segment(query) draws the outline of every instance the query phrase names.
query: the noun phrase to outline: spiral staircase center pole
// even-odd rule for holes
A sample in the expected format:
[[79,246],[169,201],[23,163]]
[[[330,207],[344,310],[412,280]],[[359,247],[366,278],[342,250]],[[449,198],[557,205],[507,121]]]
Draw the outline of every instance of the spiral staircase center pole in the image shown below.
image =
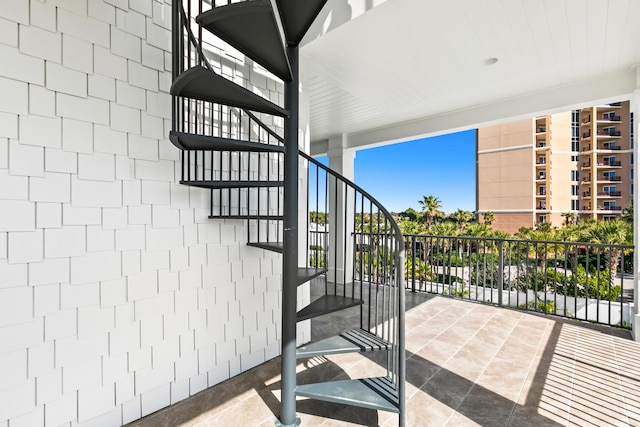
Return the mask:
[[297,314],[296,308],[297,296],[298,240],[298,163],[299,91],[298,46],[287,48],[292,71],[292,80],[285,82],[285,108],[290,112],[290,116],[285,122],[285,164],[284,185],[283,264],[282,320],[281,395],[281,426],[292,426],[299,425],[299,421],[296,417],[296,399],[295,395],[296,381],[296,336]]

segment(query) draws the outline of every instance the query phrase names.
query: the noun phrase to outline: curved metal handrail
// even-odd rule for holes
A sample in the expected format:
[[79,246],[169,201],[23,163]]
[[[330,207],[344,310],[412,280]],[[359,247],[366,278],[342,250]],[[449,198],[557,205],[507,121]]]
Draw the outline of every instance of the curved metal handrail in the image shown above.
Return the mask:
[[385,217],[389,220],[396,238],[402,240],[403,235],[397,223],[392,216],[384,206],[366,191],[356,184],[345,177],[339,174],[330,168],[324,165],[303,151],[299,150],[299,155],[325,171],[329,174],[353,188],[371,201]]

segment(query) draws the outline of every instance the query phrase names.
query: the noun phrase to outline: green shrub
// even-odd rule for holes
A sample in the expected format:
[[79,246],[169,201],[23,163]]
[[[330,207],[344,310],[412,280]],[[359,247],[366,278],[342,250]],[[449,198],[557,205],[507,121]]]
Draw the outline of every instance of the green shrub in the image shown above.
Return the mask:
[[585,297],[604,300],[614,301],[621,295],[621,289],[619,285],[612,286],[611,276],[609,267],[597,272],[594,266],[588,275],[583,265],[578,265],[575,271],[568,281],[566,285],[562,285],[558,287],[558,291],[565,293],[569,296]]
[[547,314],[556,314],[556,309],[554,301],[548,301],[546,302],[536,295],[536,301],[529,302],[528,304],[519,304],[519,308],[525,309],[523,308],[533,309],[534,311],[543,312]]

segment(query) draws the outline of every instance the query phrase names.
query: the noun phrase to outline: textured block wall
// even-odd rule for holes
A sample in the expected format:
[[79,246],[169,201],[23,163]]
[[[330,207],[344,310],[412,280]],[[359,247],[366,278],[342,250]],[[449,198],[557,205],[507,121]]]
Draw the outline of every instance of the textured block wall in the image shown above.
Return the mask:
[[[166,138],[170,127],[170,0],[10,0],[0,7],[0,262],[0,427],[37,426],[114,426],[130,422],[272,358],[279,353],[281,257],[246,246],[246,229],[241,221],[208,220],[209,192],[179,185],[179,153]],[[255,90],[273,94],[278,102],[278,85],[242,60],[229,57],[217,63],[225,73],[256,85]]]

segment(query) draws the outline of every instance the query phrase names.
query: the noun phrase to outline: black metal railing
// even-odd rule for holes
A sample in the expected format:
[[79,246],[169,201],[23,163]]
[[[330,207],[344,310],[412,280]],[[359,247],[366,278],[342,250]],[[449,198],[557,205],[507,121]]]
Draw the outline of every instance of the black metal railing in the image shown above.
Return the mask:
[[601,196],[608,197],[621,197],[621,191],[605,191],[601,192],[598,192],[598,196],[603,197]]
[[621,146],[617,145],[609,144],[611,145],[607,145],[601,144],[603,145],[598,145],[598,150],[608,150],[619,151],[623,148]]
[[597,136],[613,136],[617,137],[621,136],[621,132],[616,130],[610,130],[602,129],[604,130],[600,130],[597,132]]
[[620,167],[622,163],[620,162],[622,161],[605,161],[597,164],[599,165],[597,166],[614,167]]
[[488,238],[456,236],[404,235],[407,254],[405,265],[406,284],[408,289],[444,295],[500,306],[561,316],[626,328],[630,327],[633,298],[633,246],[623,245]]
[[613,211],[622,211],[622,206],[616,205],[600,205],[599,207],[598,205],[598,210]]
[[361,327],[390,343],[392,348],[388,362],[388,374],[401,388],[404,395],[404,380],[397,381],[399,376],[404,379],[404,247],[402,234],[397,224],[389,212],[369,194],[353,183],[303,152],[299,152],[306,174],[306,208],[308,212],[306,224],[302,225],[306,230],[307,240],[304,244],[309,267],[326,268],[326,288],[328,293],[345,297],[364,300],[360,313]]

